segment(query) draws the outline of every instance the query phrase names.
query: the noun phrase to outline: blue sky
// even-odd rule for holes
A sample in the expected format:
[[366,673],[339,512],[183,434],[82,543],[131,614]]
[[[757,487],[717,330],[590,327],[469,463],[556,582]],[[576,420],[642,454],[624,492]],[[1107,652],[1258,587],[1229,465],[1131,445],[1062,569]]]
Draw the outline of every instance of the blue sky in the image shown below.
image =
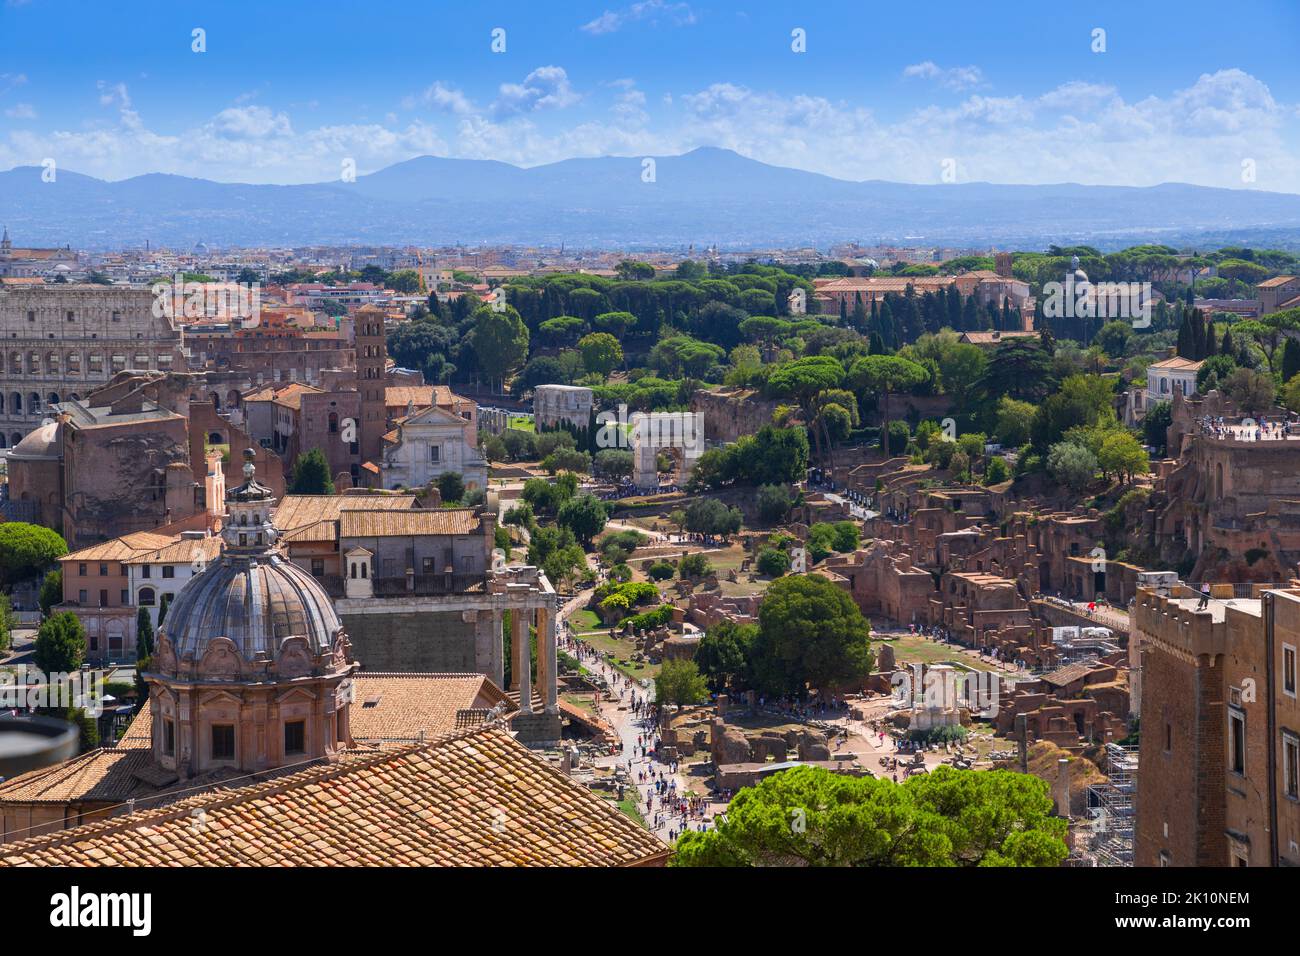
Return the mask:
[[[856,179],[938,182],[949,159],[959,181],[1149,184],[1170,181],[1300,192],[1300,74],[1293,48],[1300,31],[1300,3],[1274,2],[957,3],[761,2],[739,3],[651,0],[588,2],[315,1],[0,0],[0,169],[55,159],[60,167],[112,179],[158,170],[227,181],[287,183],[334,179],[347,158],[363,173],[424,153],[535,165],[573,156],[674,154],[702,145],[729,147],[760,160]],[[194,29],[205,30],[207,52],[192,52]],[[806,33],[806,53],[791,50],[796,28]],[[491,50],[496,28],[504,29],[505,52]],[[1093,52],[1097,29],[1104,30],[1105,52]]]

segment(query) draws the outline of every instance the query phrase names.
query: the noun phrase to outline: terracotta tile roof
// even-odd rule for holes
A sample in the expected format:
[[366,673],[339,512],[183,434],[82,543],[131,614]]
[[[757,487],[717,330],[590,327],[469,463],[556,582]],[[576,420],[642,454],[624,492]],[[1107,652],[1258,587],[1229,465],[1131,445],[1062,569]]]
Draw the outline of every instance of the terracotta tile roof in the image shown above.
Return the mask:
[[1280,275],[1260,282],[1256,284],[1256,288],[1270,288],[1284,285],[1296,281],[1297,277],[1289,275]]
[[151,551],[142,552],[122,562],[126,564],[191,564],[200,559],[205,562],[213,560],[221,554],[221,539],[215,535],[200,539],[188,538],[176,538],[164,547]]
[[432,405],[451,406],[456,397],[447,386],[390,386],[385,389],[385,405],[389,408],[403,408],[412,403],[416,408],[427,407]]
[[176,542],[177,537],[149,532],[135,532],[93,545],[68,554],[61,558],[61,562],[126,561],[137,556],[164,548]]
[[478,532],[480,523],[476,509],[440,509],[393,511],[345,511],[340,514],[339,534],[341,538],[358,538],[423,535],[470,535]]
[[278,504],[273,514],[273,524],[288,538],[289,532],[310,527],[322,522],[336,522],[343,510],[400,510],[413,508],[417,496],[409,494],[356,494],[352,495],[286,495]]
[[961,339],[969,344],[992,344],[1005,340],[1038,337],[1040,333],[1033,331],[1014,330],[1010,331],[968,331],[961,334]]
[[612,866],[664,862],[670,849],[600,796],[576,784],[494,724],[452,734],[426,744],[366,755],[349,755],[332,764],[315,766],[273,780],[190,798],[163,808],[133,813],[5,845],[0,851],[0,863],[7,865],[272,866]]
[[[382,746],[399,742],[408,744],[422,739],[429,740],[452,731],[464,722],[459,717],[466,711],[486,711],[499,704],[506,704],[505,713],[518,710],[506,694],[484,675],[468,673],[378,673],[362,672],[354,676],[355,700],[349,711],[349,725],[354,741]],[[482,722],[480,716],[471,723]]]
[[149,708],[145,708],[133,721],[116,748],[98,748],[59,764],[27,772],[0,783],[0,805],[7,803],[95,801],[117,802],[155,792],[154,788],[144,784],[135,776],[136,772],[152,762],[151,751],[152,722]]
[[1200,369],[1203,363],[1200,361],[1195,361],[1179,356],[1175,356],[1150,365],[1149,368],[1177,370],[1196,371]]

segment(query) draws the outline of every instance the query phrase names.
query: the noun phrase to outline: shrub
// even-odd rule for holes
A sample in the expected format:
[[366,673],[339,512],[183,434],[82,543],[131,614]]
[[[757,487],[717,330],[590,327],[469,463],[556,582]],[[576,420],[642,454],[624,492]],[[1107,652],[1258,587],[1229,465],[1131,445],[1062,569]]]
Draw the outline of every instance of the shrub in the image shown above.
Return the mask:
[[789,571],[791,564],[790,556],[784,550],[770,547],[760,552],[757,562],[757,569],[761,574],[771,577],[780,577]]
[[706,556],[702,554],[690,554],[681,560],[678,567],[678,573],[682,579],[703,578],[712,572],[711,564]]
[[671,579],[675,573],[674,566],[669,562],[665,560],[653,562],[646,570],[646,574],[651,580],[660,581]]

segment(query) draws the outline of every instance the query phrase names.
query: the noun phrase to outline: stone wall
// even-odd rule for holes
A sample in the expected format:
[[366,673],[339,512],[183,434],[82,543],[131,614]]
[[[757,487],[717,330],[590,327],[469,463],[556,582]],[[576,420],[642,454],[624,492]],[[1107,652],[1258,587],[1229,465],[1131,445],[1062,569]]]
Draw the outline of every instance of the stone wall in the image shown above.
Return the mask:
[[476,629],[474,622],[465,622],[460,611],[413,611],[387,614],[342,614],[341,619],[351,641],[354,655],[366,670],[386,672],[441,672],[461,673],[478,671]]

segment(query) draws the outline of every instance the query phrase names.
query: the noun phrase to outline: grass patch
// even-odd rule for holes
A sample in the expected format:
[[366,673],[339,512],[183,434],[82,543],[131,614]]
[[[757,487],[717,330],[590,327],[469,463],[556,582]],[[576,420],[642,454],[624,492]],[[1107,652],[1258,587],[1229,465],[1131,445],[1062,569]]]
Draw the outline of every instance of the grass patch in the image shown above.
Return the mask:
[[631,657],[635,650],[635,646],[632,641],[619,638],[610,638],[607,631],[599,631],[584,635],[583,639],[600,652],[612,655],[610,662],[614,668],[627,676],[636,680],[647,679],[654,679],[660,671],[660,665],[643,662],[632,661]]

